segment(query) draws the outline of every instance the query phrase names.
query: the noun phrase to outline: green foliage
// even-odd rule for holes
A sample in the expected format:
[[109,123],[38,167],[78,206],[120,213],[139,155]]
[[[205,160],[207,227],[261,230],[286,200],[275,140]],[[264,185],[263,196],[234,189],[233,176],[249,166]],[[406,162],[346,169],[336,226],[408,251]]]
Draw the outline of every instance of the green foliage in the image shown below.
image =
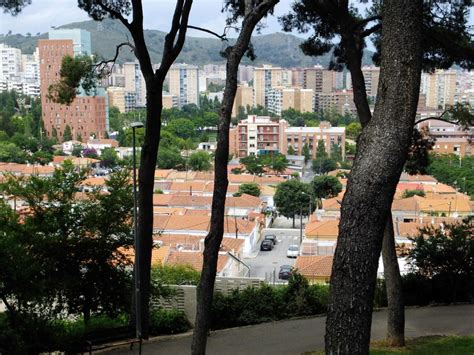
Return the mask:
[[63,142],[71,141],[73,139],[72,134],[72,133],[71,129],[69,125],[66,125],[63,135]]
[[263,167],[263,163],[260,158],[254,155],[249,155],[249,156],[242,158],[240,158],[240,163],[244,165],[247,172],[254,175],[259,175],[263,174],[264,171]]
[[292,179],[278,184],[276,192],[274,196],[275,205],[277,208],[280,214],[288,218],[294,218],[295,214],[300,214],[301,211],[303,215],[308,215],[310,204],[314,209],[314,203],[312,195],[311,186],[296,179]]
[[337,177],[325,175],[317,176],[312,180],[311,185],[314,196],[318,198],[329,198],[337,196],[342,190],[342,185]]
[[[0,293],[8,296],[10,307],[18,312],[33,312],[51,318],[58,314],[74,315],[83,314],[86,320],[94,313],[114,315],[129,309],[130,275],[127,270],[128,260],[118,249],[132,245],[131,228],[132,195],[128,171],[120,171],[110,175],[106,183],[108,194],[103,194],[98,191],[90,192],[87,200],[76,200],[76,194],[87,175],[84,171],[77,171],[71,163],[66,163],[62,168],[55,171],[52,177],[44,178],[36,176],[26,177],[18,177],[8,176],[0,187],[2,193],[14,196],[18,200],[26,201],[30,209],[30,213],[22,219],[22,223],[17,223],[17,217],[6,205],[1,208],[1,215],[5,223],[0,224],[0,242],[3,246],[0,269],[9,273],[0,273]],[[16,257],[12,266],[11,257]],[[111,289],[115,292],[103,292]]]
[[308,144],[306,143],[305,143],[302,148],[302,155],[303,155],[305,159],[304,158],[305,165],[310,159],[311,161],[311,152]]
[[281,174],[281,173],[285,172],[286,169],[288,165],[288,161],[284,155],[279,153],[275,154],[267,155],[261,155],[256,159],[260,159],[260,160],[264,166],[271,170],[277,175]]
[[295,155],[296,153],[296,152],[292,146],[290,145],[289,145],[287,150],[287,154],[290,155]]
[[77,91],[80,87],[88,94],[95,88],[97,76],[94,71],[93,60],[90,56],[85,55],[81,55],[73,57],[65,55],[62,60],[60,74],[60,80],[56,83],[49,86],[48,91],[48,99],[58,103],[70,105],[77,95]]
[[313,171],[317,174],[325,174],[336,169],[337,168],[337,164],[335,160],[325,157],[321,158],[317,158],[312,161],[312,167]]
[[242,194],[246,194],[258,197],[260,196],[261,192],[259,185],[255,183],[244,183],[239,186],[239,188],[238,192],[233,195],[236,196],[241,196]]
[[415,196],[415,195],[418,196],[424,197],[425,196],[425,192],[423,190],[415,189],[413,190],[404,190],[403,195],[402,193],[402,198],[407,198]]
[[223,91],[223,90],[225,86],[224,84],[217,84],[212,82],[207,85],[207,91],[214,93],[217,92]]
[[6,143],[0,142],[0,162],[26,163],[27,159],[27,155],[22,149],[18,147],[13,143]]
[[199,281],[200,277],[200,272],[196,271],[195,269],[188,265],[159,265],[157,266],[153,266],[151,273],[152,282],[167,285],[180,285],[184,284],[189,285],[197,285]]
[[328,156],[327,151],[326,153],[325,142],[322,140],[318,140],[318,143],[316,153],[316,158],[327,158]]
[[412,143],[409,149],[407,158],[404,169],[407,173],[412,175],[419,174],[427,174],[427,168],[429,164],[429,153],[432,149],[435,143],[435,141],[429,134],[428,130],[426,129],[420,131],[415,128],[412,134]]
[[83,148],[81,144],[74,144],[73,147],[71,154],[76,157],[81,157],[82,155]]
[[163,147],[159,149],[157,164],[158,168],[165,169],[173,169],[184,170],[185,166],[185,159],[181,155],[178,149],[174,148],[167,148]]
[[352,122],[346,127],[346,131],[347,137],[351,138],[356,139],[362,131],[362,127],[360,123],[358,122]]
[[211,329],[218,329],[249,325],[278,320],[286,318],[324,313],[326,310],[329,293],[329,288],[325,285],[308,285],[308,282],[301,275],[294,273],[287,286],[275,287],[264,285],[256,288],[250,287],[243,290],[234,290],[231,294],[227,296],[217,293],[214,297],[212,309]]
[[189,119],[183,118],[178,118],[180,119],[175,119],[168,123],[167,128],[171,133],[178,137],[185,139],[189,138],[194,136],[196,127],[195,126],[193,122]]
[[471,173],[474,171],[474,156],[467,156],[461,159],[458,155],[438,155],[432,154],[430,157],[430,163],[427,169],[427,173],[435,177],[439,181],[449,185],[469,195],[474,199],[474,174]]
[[192,170],[197,171],[207,171],[211,169],[211,155],[204,151],[196,151],[191,154],[188,159],[188,165]]
[[188,321],[184,312],[176,309],[169,310],[163,309],[159,309],[157,310],[153,310],[150,315],[150,334],[155,335],[176,334],[185,332],[191,328],[189,321]]
[[337,144],[332,144],[331,147],[331,151],[330,155],[331,159],[337,162],[341,162],[343,161],[342,152],[341,146]]
[[114,167],[118,165],[118,161],[119,159],[117,154],[114,148],[104,148],[101,153],[100,159],[101,163],[100,161],[101,166],[108,167]]
[[474,217],[468,217],[460,223],[445,225],[443,229],[426,228],[421,230],[419,235],[411,239],[414,246],[408,253],[408,259],[414,273],[444,283],[444,292],[448,294],[448,298],[455,302],[459,298],[466,299],[466,284],[468,293],[472,297],[474,290]]

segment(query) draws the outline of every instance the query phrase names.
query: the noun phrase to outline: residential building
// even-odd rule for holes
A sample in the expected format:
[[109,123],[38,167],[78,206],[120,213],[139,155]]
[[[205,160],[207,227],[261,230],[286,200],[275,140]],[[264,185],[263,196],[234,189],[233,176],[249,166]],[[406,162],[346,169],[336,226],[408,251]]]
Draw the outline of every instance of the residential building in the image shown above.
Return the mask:
[[178,99],[178,108],[188,104],[194,104],[199,106],[199,69],[196,65],[180,64],[171,65],[168,75],[169,81],[169,91],[171,95],[175,95]]
[[345,157],[345,127],[331,127],[330,122],[321,122],[319,127],[287,127],[285,130],[285,140],[281,147],[281,152],[286,155],[290,145],[298,154],[296,155],[302,155],[302,150],[304,145],[307,144],[311,152],[313,158],[315,159],[318,143],[321,139],[324,143],[325,149],[329,155],[331,152],[331,148],[335,145],[339,146],[343,157]]
[[250,108],[254,107],[254,92],[253,87],[249,87],[248,85],[238,85],[234,101],[232,112],[232,117],[237,117],[238,111],[239,113],[239,108],[242,107],[246,110],[247,110],[247,106],[252,107]]
[[22,69],[22,60],[21,49],[13,48],[3,43],[0,43],[0,81],[16,81],[18,78]]
[[141,71],[140,65],[137,60],[134,62],[128,62],[123,64],[123,72],[125,83],[125,91],[135,93],[136,97],[136,107],[146,107],[146,85],[145,80]]
[[254,68],[253,66],[239,65],[238,72],[238,82],[240,83],[244,83],[244,82],[248,83],[249,81],[253,79],[254,73]]
[[179,101],[177,96],[175,95],[163,93],[162,98],[162,100],[163,108],[170,109],[174,107],[178,107],[178,105]]
[[291,71],[278,67],[273,67],[270,65],[265,65],[262,67],[254,69],[254,82],[253,82],[255,97],[255,105],[259,105],[264,107],[268,107],[268,103],[270,90],[274,87],[283,86],[287,87],[291,85],[292,82],[291,77]]
[[315,111],[323,111],[327,110],[334,109],[341,115],[350,114],[356,114],[356,108],[353,99],[353,91],[344,90],[340,91],[336,91],[328,93],[315,93]]
[[233,150],[231,153],[238,157],[244,157],[251,155],[270,154],[280,152],[281,148],[284,144],[284,132],[288,124],[285,120],[273,121],[268,117],[263,116],[249,115],[247,119],[239,122],[236,128],[231,129],[232,133],[230,135],[230,146]]
[[336,86],[336,76],[334,71],[328,70],[319,65],[309,68],[305,68],[303,71],[303,87],[306,89],[312,89],[315,94],[324,93],[329,93],[333,92]]
[[422,73],[420,92],[426,95],[426,106],[435,109],[439,108],[444,109],[455,103],[456,91],[457,71],[449,69],[451,70],[437,70],[433,73]]
[[269,91],[268,108],[269,112],[281,117],[282,112],[291,108],[301,112],[312,112],[314,108],[314,93],[312,89],[303,89],[299,87],[287,88],[279,86],[281,87],[274,87]]
[[120,113],[124,113],[128,111],[126,111],[125,100],[125,88],[121,87],[109,87],[108,86],[107,91],[109,102],[109,106],[112,107],[112,106],[117,107]]
[[[373,66],[363,66],[362,71],[364,78],[365,87],[368,98],[369,96],[374,100],[377,94],[379,78],[380,74],[380,68],[372,65]],[[346,77],[346,89],[352,90],[352,83],[351,76],[350,72],[347,72]]]
[[305,277],[311,285],[312,284],[319,283],[328,284],[330,279],[332,269],[333,259],[333,255],[312,255],[310,256],[298,256],[295,262],[294,268],[298,270],[298,273]]
[[54,102],[47,97],[48,87],[57,82],[63,57],[67,55],[71,56],[80,55],[91,55],[91,49],[90,32],[78,29],[62,29],[49,32],[49,40],[42,39],[38,41],[40,64],[41,90],[43,94],[41,98],[43,121],[47,135],[51,137],[56,134],[59,139],[61,139],[67,126],[69,126],[74,138],[88,139],[92,134],[101,139],[108,129],[108,100],[103,89],[98,88],[91,93],[92,97],[80,92],[70,105],[63,105]]

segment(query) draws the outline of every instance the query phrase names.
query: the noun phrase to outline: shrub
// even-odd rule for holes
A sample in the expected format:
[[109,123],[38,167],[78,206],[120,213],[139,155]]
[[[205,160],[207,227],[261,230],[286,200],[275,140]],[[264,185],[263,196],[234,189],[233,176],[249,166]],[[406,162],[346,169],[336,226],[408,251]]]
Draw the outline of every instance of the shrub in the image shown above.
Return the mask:
[[158,309],[152,311],[150,315],[150,334],[155,335],[169,334],[173,334],[185,332],[191,328],[189,321],[188,321],[184,312],[176,309],[169,310],[163,309]]

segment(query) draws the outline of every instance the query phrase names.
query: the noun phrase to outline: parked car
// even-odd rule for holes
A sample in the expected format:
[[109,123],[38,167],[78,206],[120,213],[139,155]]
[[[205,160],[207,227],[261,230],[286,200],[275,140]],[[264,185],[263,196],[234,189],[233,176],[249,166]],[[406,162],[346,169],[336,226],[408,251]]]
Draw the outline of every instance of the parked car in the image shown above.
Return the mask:
[[292,266],[288,265],[282,265],[281,267],[280,265],[279,275],[279,279],[284,280],[288,280],[292,274]]
[[289,246],[287,252],[287,257],[290,258],[295,258],[299,256],[299,246],[297,244],[293,244]]
[[260,249],[262,251],[271,251],[273,248],[273,242],[270,240],[263,240],[261,244]]
[[268,240],[272,241],[273,245],[276,245],[277,241],[276,235],[266,235],[264,238],[264,240]]

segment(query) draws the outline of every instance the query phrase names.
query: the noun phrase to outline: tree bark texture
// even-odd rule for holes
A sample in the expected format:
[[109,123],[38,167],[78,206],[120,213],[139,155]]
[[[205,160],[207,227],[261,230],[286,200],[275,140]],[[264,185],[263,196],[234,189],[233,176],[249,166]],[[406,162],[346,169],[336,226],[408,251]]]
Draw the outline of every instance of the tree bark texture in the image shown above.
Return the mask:
[[338,242],[332,271],[330,301],[326,326],[326,354],[368,354],[376,274],[382,245],[383,234],[389,215],[394,192],[403,168],[411,138],[418,100],[421,70],[421,26],[422,0],[384,1],[382,39],[382,60],[377,100],[373,117],[363,131],[359,139],[358,150],[341,208]]
[[190,10],[192,5],[192,0],[178,0],[174,11],[170,32],[166,35],[161,65],[158,70],[154,73],[144,36],[143,25],[143,12],[141,0],[133,0],[133,20],[127,27],[131,33],[135,44],[135,54],[140,63],[140,67],[145,79],[147,95],[146,100],[146,117],[144,141],[141,152],[138,182],[138,219],[137,248],[136,253],[139,257],[137,264],[139,268],[139,289],[141,325],[141,337],[147,340],[149,336],[149,308],[150,292],[151,258],[153,243],[153,206],[154,174],[156,166],[161,130],[162,96],[163,84],[168,70],[179,54],[184,44]]
[[387,337],[388,345],[398,347],[405,345],[404,330],[405,324],[404,303],[403,299],[402,282],[396,253],[393,223],[391,212],[385,228],[382,246],[382,253],[384,268],[384,274],[386,286],[388,304],[387,325]]
[[[392,216],[390,212],[387,222],[387,226],[384,230],[382,253],[383,257],[385,274],[385,282],[388,298],[387,336],[390,346],[402,346],[405,344],[404,331],[405,321],[403,295],[401,280],[398,263],[396,256],[395,241],[393,234],[393,227]],[[363,44],[365,40],[359,27],[359,31],[352,31],[356,26],[349,20],[351,17],[347,11],[344,11],[346,19],[344,22],[346,26],[342,27],[341,38],[345,51],[347,65],[351,74],[351,78],[353,86],[354,101],[359,119],[363,128],[367,126],[372,117],[368,103],[364,77],[361,69],[363,51],[364,47]]]
[[205,247],[203,255],[203,267],[199,284],[197,290],[197,311],[191,349],[192,354],[205,354],[206,348],[208,331],[210,326],[212,304],[217,266],[218,254],[223,236],[225,212],[225,205],[228,183],[228,177],[227,168],[229,152],[229,131],[232,108],[237,88],[237,73],[240,62],[249,45],[254,28],[257,24],[279,0],[266,0],[261,2],[246,15],[242,23],[242,28],[236,43],[227,51],[226,82],[218,129],[218,142],[215,157],[215,179],[212,204],[211,224],[209,232],[205,239]]

